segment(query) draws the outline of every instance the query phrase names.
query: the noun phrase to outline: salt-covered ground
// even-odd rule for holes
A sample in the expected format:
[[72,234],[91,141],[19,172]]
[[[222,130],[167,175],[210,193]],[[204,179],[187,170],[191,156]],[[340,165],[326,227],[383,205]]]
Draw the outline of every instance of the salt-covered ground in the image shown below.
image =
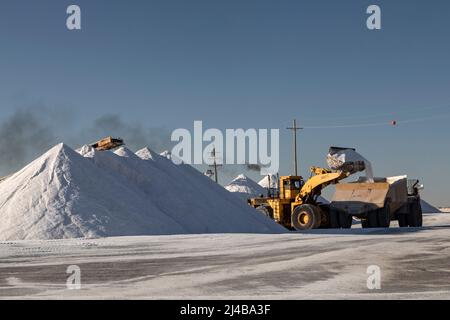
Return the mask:
[[[51,298],[90,299],[94,298],[161,299],[175,298],[186,299],[320,299],[382,299],[386,298],[403,299],[450,298],[450,214],[428,214],[424,216],[425,227],[418,229],[401,228],[362,230],[356,224],[352,230],[318,230],[306,233],[271,234],[224,234],[122,237],[85,240],[12,241],[0,243],[0,297],[36,299]],[[78,265],[81,269],[81,290],[68,290],[65,285],[68,276],[66,272],[68,265]],[[367,276],[366,272],[369,265],[378,265],[381,269],[381,290],[368,290],[366,284]]]

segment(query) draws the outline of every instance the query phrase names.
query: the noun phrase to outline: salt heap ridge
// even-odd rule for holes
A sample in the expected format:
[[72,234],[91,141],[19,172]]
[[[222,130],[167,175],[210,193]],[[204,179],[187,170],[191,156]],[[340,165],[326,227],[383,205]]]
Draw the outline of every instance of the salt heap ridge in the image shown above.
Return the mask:
[[113,152],[99,152],[86,145],[76,152],[64,144],[58,144],[33,162],[0,183],[0,241],[23,240],[27,239],[38,240],[76,238],[90,238],[116,236],[185,234],[200,233],[275,233],[282,232],[286,230],[248,206],[237,198],[187,164],[176,165],[166,158],[146,148],[134,153],[123,147]]

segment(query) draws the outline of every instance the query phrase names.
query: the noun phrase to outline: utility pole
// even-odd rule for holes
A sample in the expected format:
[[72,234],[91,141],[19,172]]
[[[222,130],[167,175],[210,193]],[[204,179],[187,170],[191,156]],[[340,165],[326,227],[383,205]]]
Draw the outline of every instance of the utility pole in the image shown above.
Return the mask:
[[216,150],[214,147],[211,153],[211,156],[213,160],[213,164],[209,166],[214,168],[214,174],[215,182],[218,183],[218,167],[222,166],[220,165],[218,165],[216,159],[217,159],[216,154]]
[[297,150],[297,131],[304,129],[300,127],[297,127],[296,123],[296,119],[293,120],[293,125],[292,127],[288,127],[287,129],[292,131],[293,135],[293,150],[294,166],[294,170],[295,176],[298,176],[298,169]]

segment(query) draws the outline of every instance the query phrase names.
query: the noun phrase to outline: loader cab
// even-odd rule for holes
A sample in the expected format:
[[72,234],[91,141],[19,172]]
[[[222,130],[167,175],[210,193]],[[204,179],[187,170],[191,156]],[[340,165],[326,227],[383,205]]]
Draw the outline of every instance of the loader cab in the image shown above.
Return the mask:
[[296,197],[300,192],[300,191],[304,184],[304,179],[300,176],[284,176],[280,177],[280,199],[295,199]]

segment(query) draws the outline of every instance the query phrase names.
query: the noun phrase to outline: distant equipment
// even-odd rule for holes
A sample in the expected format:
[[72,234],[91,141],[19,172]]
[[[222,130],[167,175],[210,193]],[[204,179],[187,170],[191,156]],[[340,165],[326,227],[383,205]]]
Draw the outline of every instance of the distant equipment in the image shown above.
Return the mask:
[[105,151],[114,149],[124,145],[125,144],[123,139],[118,138],[114,138],[110,136],[100,140],[90,145],[93,149],[94,148],[99,151]]

